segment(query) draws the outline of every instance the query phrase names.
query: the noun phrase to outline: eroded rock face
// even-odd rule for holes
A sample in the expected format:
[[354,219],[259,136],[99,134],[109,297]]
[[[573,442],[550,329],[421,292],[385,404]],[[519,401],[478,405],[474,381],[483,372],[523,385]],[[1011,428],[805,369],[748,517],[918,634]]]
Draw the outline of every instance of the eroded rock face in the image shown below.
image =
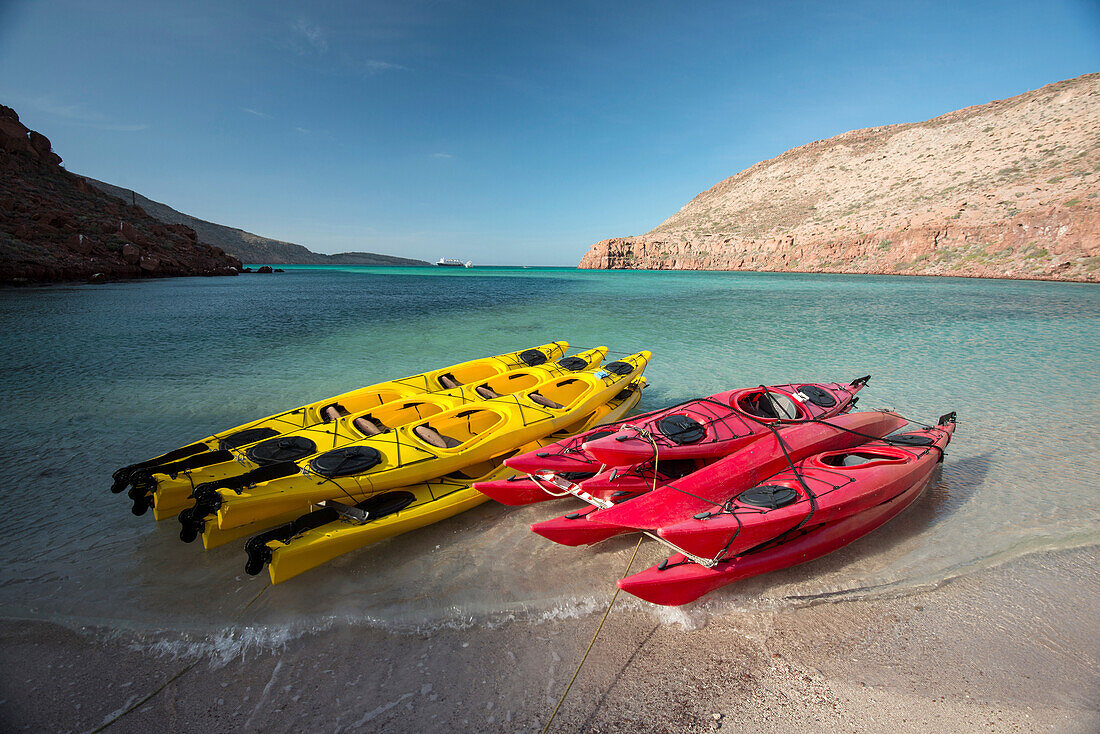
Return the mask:
[[64,170],[47,137],[24,127],[13,109],[0,105],[0,282],[72,280],[94,280],[98,282],[120,278],[186,275],[236,275],[242,266],[237,259],[198,241],[190,226],[164,224],[136,208],[87,184],[84,179]]
[[703,192],[654,230],[641,236],[608,239],[594,244],[579,265],[583,268],[690,269],[950,275],[1100,281],[1100,74],[1090,74],[1007,99],[964,109],[924,122],[859,130],[797,148],[753,166]]

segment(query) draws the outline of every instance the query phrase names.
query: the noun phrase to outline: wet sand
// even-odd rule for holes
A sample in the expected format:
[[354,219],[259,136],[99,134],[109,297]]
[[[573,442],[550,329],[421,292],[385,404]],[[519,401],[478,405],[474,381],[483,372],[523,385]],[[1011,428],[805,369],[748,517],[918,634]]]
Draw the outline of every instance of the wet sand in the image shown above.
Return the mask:
[[[704,626],[694,629],[645,612],[614,609],[551,729],[560,732],[827,731],[1029,731],[1094,732],[1100,730],[1100,546],[1037,554],[918,593],[899,597],[820,603],[709,617]],[[272,731],[540,731],[558,701],[600,618],[595,614],[575,619],[444,630],[422,635],[399,634],[346,625],[293,640],[276,649],[246,651],[228,662],[211,654],[159,653],[124,633],[69,629],[49,623],[6,621],[0,634],[0,726],[7,731],[225,731],[233,729]]]

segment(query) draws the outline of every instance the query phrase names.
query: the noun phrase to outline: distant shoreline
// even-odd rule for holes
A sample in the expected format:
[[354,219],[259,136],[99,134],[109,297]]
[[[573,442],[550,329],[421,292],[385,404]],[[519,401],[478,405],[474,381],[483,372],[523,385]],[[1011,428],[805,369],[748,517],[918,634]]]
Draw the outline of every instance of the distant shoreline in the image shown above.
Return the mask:
[[962,278],[978,280],[1004,280],[1095,284],[1100,284],[1100,276],[1096,279],[1066,278],[1051,276],[979,275],[975,274],[955,273],[876,272],[872,271],[819,269],[807,270],[794,269],[786,270],[758,269],[678,268],[607,268],[585,267],[578,265],[577,270],[611,271],[671,272],[682,273],[698,272],[713,273],[727,272],[734,273],[752,273],[822,275],[855,275],[918,278],[918,277],[937,278]]

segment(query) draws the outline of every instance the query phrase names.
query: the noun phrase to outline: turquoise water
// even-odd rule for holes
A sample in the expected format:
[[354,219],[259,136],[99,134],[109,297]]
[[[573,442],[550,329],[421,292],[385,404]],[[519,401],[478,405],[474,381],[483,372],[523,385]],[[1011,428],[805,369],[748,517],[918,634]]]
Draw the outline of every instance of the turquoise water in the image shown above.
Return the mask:
[[[260,415],[359,386],[466,359],[558,339],[626,351],[653,350],[642,410],[738,386],[790,381],[838,381],[873,374],[862,407],[890,406],[925,421],[955,409],[961,422],[941,475],[917,504],[878,533],[823,560],[723,589],[682,614],[700,617],[726,609],[913,591],[1031,551],[1094,544],[1100,540],[1100,289],[1090,285],[957,279],[740,273],[600,272],[565,269],[391,269],[302,267],[277,275],[0,290],[5,408],[0,418],[8,456],[0,488],[6,515],[0,540],[0,614],[144,629],[206,630],[243,629],[270,635],[345,621],[409,627],[578,614],[605,605],[634,541],[619,539],[588,550],[558,547],[526,531],[527,524],[569,511],[556,503],[512,510],[490,503],[433,527],[363,549],[276,588],[244,574],[240,543],[209,552],[177,541],[178,524],[131,516],[125,498],[108,493],[112,470]],[[665,554],[647,541],[634,568],[639,571]]]

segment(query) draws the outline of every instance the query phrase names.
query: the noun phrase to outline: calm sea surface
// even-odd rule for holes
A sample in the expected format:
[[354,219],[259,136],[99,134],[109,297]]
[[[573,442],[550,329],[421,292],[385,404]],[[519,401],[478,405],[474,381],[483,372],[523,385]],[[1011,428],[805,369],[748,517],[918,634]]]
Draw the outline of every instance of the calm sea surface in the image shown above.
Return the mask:
[[[635,541],[621,538],[590,549],[561,548],[527,531],[527,524],[569,511],[563,502],[510,510],[493,502],[434,526],[357,551],[278,587],[244,574],[240,542],[210,552],[177,541],[178,524],[131,516],[125,497],[108,493],[111,471],[251,418],[367,384],[475,357],[559,339],[626,352],[649,348],[654,354],[641,410],[740,386],[797,381],[839,381],[872,374],[861,407],[889,406],[924,421],[955,409],[961,422],[942,473],[914,507],[875,534],[819,561],[729,587],[668,618],[691,622],[724,610],[883,594],[903,594],[1034,551],[1097,544],[1100,534],[1100,288],[1088,285],[959,279],[730,273],[596,272],[567,269],[394,269],[302,267],[277,275],[0,290],[2,425],[6,459],[0,485],[4,516],[0,541],[0,615],[144,630],[265,639],[345,621],[408,628],[581,614],[605,605]],[[633,567],[638,571],[666,555],[649,541]]]

